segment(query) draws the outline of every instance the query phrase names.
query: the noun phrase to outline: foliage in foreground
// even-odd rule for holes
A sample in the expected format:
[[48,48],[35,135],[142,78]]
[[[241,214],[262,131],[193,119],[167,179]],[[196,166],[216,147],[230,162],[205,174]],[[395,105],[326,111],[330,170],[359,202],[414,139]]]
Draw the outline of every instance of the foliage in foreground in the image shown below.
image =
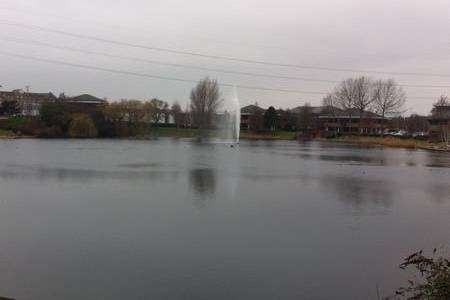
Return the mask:
[[400,266],[401,269],[415,268],[416,274],[414,280],[408,280],[409,286],[400,288],[394,293],[397,294],[389,299],[395,299],[446,300],[450,299],[450,260],[443,257],[436,257],[436,249],[434,249],[432,257],[428,257],[423,254],[422,250],[407,257],[404,262]]

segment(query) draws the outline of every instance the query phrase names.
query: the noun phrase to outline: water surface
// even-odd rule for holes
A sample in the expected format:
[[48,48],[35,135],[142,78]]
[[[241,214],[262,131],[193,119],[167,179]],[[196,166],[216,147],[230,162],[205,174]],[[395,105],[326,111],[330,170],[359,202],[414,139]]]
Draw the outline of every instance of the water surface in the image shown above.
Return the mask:
[[388,293],[405,280],[397,267],[405,256],[416,250],[450,245],[450,154],[395,149],[363,148],[343,144],[282,142],[242,142],[240,146],[232,148],[224,144],[199,145],[189,141],[164,139],[156,141],[98,140],[0,140],[0,294],[22,300],[37,299],[296,299],[377,299],[377,288],[383,295]]

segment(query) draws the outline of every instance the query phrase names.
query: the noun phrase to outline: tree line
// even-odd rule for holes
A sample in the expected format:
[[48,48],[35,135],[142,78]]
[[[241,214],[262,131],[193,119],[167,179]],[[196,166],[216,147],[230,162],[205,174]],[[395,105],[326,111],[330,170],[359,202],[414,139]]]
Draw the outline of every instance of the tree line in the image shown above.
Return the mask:
[[143,136],[151,134],[154,127],[171,126],[179,128],[194,127],[203,130],[214,128],[213,119],[221,104],[218,81],[205,78],[198,83],[192,90],[190,96],[190,106],[183,111],[179,103],[175,102],[170,106],[168,102],[155,98],[148,101],[132,100],[124,100],[95,105],[89,105],[62,100],[54,101],[48,101],[41,104],[39,110],[39,115],[35,117],[20,116],[20,104],[15,100],[3,101],[0,106],[0,114],[11,118],[0,122],[0,128],[9,129],[20,134],[44,137],[67,137],[80,138],[103,137],[126,137]]
[[[200,81],[191,91],[189,104],[184,110],[177,101],[171,105],[165,101],[155,98],[148,101],[132,100],[125,100],[107,103],[93,107],[85,107],[65,101],[55,101],[43,103],[40,108],[39,118],[12,118],[9,127],[14,130],[23,133],[41,136],[70,137],[125,137],[151,134],[152,127],[166,126],[170,118],[172,126],[179,128],[191,127],[199,129],[200,134],[205,134],[206,130],[215,128],[214,119],[223,102],[218,82],[207,77]],[[339,110],[359,117],[360,127],[366,113],[373,112],[384,118],[388,116],[401,115],[406,99],[405,91],[392,79],[381,79],[375,80],[364,76],[354,78],[349,78],[339,83],[322,101],[322,106],[326,113],[332,116],[337,114]],[[296,110],[275,109],[272,105],[267,110],[256,109],[251,116],[248,125],[251,131],[269,131],[282,130],[307,132],[317,126],[312,107],[307,103]],[[425,129],[426,118],[415,115],[408,118],[398,117],[391,119],[390,123],[409,128]],[[19,114],[20,110],[17,102],[11,101],[4,101],[0,107],[0,114],[13,116]]]

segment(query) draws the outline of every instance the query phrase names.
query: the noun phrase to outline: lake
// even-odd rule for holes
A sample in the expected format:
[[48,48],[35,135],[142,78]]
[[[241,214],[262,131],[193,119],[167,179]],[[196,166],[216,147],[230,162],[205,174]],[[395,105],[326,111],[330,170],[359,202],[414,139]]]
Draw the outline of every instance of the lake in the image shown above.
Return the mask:
[[43,299],[88,300],[97,299],[377,299],[377,291],[384,296],[406,282],[404,274],[398,267],[404,257],[419,249],[430,251],[435,247],[450,246],[450,154],[384,148],[364,148],[350,145],[319,142],[245,141],[233,148],[225,144],[199,144],[186,140],[163,139],[150,141],[112,140],[24,140],[0,140],[0,295],[20,300]]

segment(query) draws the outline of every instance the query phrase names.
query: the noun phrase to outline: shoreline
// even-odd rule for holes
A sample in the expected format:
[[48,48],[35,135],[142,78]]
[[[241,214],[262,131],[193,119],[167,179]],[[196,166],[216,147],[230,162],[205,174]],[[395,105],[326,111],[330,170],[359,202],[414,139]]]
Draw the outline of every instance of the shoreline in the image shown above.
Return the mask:
[[[450,153],[450,147],[445,148],[444,144],[432,143],[427,141],[417,140],[410,138],[404,138],[406,139],[392,137],[344,136],[345,137],[331,138],[316,138],[311,140],[314,141],[339,143],[347,143],[364,146],[379,146],[393,148],[399,148],[417,150],[424,150],[445,153]],[[145,136],[125,137],[97,138],[100,139],[115,139],[119,140],[123,139],[140,140],[149,140],[160,137],[167,138],[195,138],[196,136],[192,130],[178,129],[174,131],[162,131],[158,130],[154,135]],[[245,132],[241,132],[240,139],[242,140],[257,141],[274,141],[278,140],[283,141],[296,140],[296,132],[280,132],[262,134]],[[45,139],[49,140],[54,139],[77,139],[75,138],[62,137],[54,138],[44,138],[36,136],[11,134],[0,135],[0,140],[31,139]]]
[[320,138],[316,140],[335,142],[342,143],[348,143],[365,146],[379,146],[391,148],[399,148],[417,150],[424,150],[438,152],[450,153],[450,148],[445,146],[441,143],[433,143],[426,141],[409,138],[383,137],[371,137],[363,136],[359,137],[355,136],[343,136],[345,137],[331,138]]

